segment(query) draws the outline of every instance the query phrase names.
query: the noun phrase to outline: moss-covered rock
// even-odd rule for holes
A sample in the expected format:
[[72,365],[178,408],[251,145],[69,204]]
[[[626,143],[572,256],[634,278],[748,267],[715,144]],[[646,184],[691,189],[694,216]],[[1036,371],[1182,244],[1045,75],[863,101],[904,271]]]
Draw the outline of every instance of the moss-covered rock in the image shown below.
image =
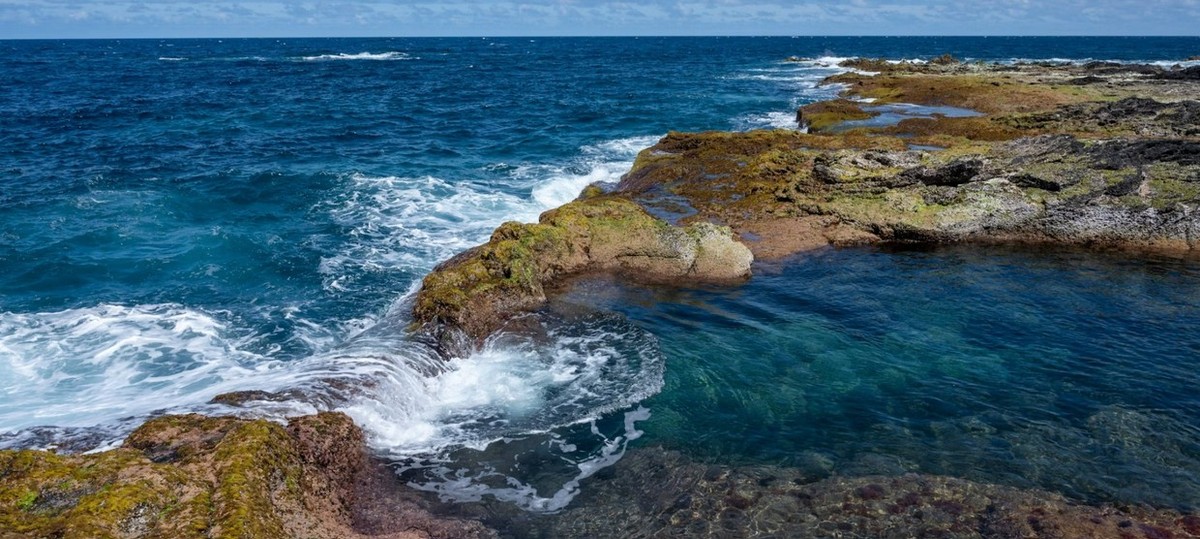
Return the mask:
[[439,266],[424,279],[413,310],[417,322],[436,334],[442,346],[455,346],[454,333],[461,331],[474,341],[482,340],[515,314],[535,309],[545,303],[545,289],[563,277],[587,271],[611,271],[651,281],[689,280],[695,282],[718,282],[738,280],[749,276],[752,256],[749,250],[734,239],[729,229],[703,223],[678,228],[652,216],[630,199],[594,193],[542,215],[538,223],[528,224],[509,222],[496,229],[488,243],[462,253]]
[[797,113],[797,120],[800,126],[813,133],[826,131],[845,122],[870,119],[880,114],[876,112],[869,112],[863,109],[862,104],[845,99],[836,99],[806,105],[800,108]]
[[[773,145],[761,144],[762,134],[746,134],[760,153],[745,155],[745,144],[703,133],[669,137],[650,150],[660,156],[628,176],[617,192],[636,199],[657,189],[667,189],[699,210],[693,219],[725,222],[740,231],[769,230],[753,233],[762,241],[775,241],[764,234],[816,236],[826,241],[791,243],[806,246],[852,241],[947,242],[956,241],[1066,243],[1110,247],[1148,248],[1179,253],[1189,253],[1200,230],[1200,221],[1190,209],[1200,205],[1200,142],[1138,139],[1082,140],[1070,135],[1027,137],[1000,143],[967,142],[939,152],[849,149],[827,150],[797,145],[806,135],[775,135]],[[779,223],[781,218],[793,219],[794,227],[764,226],[764,222]],[[805,216],[826,218],[819,226]],[[703,171],[724,170],[719,177]],[[816,138],[841,139],[836,134]],[[847,236],[847,227],[860,232]]]
[[[124,447],[91,455],[64,456],[42,451],[0,451],[0,537],[120,538],[143,537],[180,538],[327,538],[360,537],[353,524],[354,504],[370,471],[362,433],[344,414],[327,413],[293,419],[287,426],[261,420],[204,417],[199,415],[166,416],[149,421],[128,436]],[[480,525],[455,521],[437,522],[409,507],[397,508],[397,518],[417,520],[422,526],[402,525],[389,537],[488,536],[488,532]],[[420,533],[407,533],[407,528],[423,528]]]

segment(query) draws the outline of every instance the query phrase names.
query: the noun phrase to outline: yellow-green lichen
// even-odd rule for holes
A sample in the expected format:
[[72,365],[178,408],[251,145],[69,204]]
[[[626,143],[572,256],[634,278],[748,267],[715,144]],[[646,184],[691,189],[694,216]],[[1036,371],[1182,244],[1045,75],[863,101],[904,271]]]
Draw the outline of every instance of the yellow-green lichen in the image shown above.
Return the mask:
[[270,422],[188,415],[153,419],[135,431],[121,448],[90,455],[64,456],[42,451],[0,451],[0,531],[22,537],[101,538],[132,537],[211,538],[281,538],[295,535],[284,523],[284,515],[293,515],[304,506],[305,471],[294,440],[281,426]]
[[39,496],[38,492],[32,490],[28,490],[18,496],[16,503],[17,508],[23,511],[27,511],[31,509]]
[[286,433],[281,426],[267,421],[256,421],[241,424],[234,428],[216,448],[215,461],[220,463],[217,469],[217,486],[214,495],[216,519],[220,524],[216,537],[229,539],[253,537],[282,537],[286,536],[279,514],[271,509],[277,496],[295,496],[299,493],[286,493],[286,479],[290,477],[294,480],[299,473],[299,460]]

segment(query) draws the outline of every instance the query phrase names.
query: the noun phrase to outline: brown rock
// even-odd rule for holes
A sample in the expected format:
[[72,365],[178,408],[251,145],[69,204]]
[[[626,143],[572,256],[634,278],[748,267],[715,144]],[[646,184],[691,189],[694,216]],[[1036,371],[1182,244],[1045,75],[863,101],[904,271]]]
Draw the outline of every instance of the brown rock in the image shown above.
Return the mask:
[[477,522],[434,518],[410,495],[406,497],[391,473],[368,458],[362,433],[344,413],[325,413],[292,419],[286,427],[264,420],[204,417],[199,415],[167,416],[151,420],[133,432],[122,448],[91,455],[63,456],[37,451],[0,451],[0,537],[161,537],[348,538],[489,537],[493,534]]
[[415,320],[435,335],[443,349],[462,345],[454,334],[464,332],[468,341],[479,342],[516,314],[540,307],[546,301],[545,288],[567,277],[586,272],[612,272],[647,281],[727,282],[748,278],[753,257],[749,249],[733,238],[731,229],[703,222],[679,228],[651,216],[632,200],[609,196],[593,196],[544,213],[537,224],[506,223],[496,230],[488,243],[465,252],[438,266],[424,281],[414,308]]

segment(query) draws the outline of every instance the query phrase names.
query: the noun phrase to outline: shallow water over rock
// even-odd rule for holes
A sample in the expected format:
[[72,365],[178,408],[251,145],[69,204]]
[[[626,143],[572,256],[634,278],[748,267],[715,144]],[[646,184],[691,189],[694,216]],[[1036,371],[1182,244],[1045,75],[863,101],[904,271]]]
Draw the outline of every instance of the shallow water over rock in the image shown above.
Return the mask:
[[1058,491],[1084,500],[1138,502],[1177,507],[1200,507],[1200,396],[1194,391],[1200,355],[1200,267],[1189,261],[1132,259],[1093,253],[957,247],[889,252],[869,249],[828,250],[757,269],[759,274],[744,286],[712,290],[657,289],[650,293],[609,283],[580,285],[565,301],[589,302],[615,309],[658,336],[668,364],[664,392],[644,403],[653,414],[643,425],[647,439],[701,458],[730,462],[771,463],[807,469],[814,479],[834,474],[931,473]]
[[[957,514],[946,516],[946,530],[984,497],[1014,510],[990,525],[1026,526],[1025,504],[1116,503],[1191,511],[1200,505],[1200,397],[1194,392],[1200,347],[1200,265],[1192,261],[1075,251],[956,246],[933,249],[828,249],[756,267],[757,275],[742,286],[699,289],[642,287],[598,277],[577,282],[550,309],[570,313],[595,308],[619,312],[657,337],[666,361],[665,389],[642,403],[645,414],[632,423],[618,413],[590,425],[454,455],[460,467],[514,463],[504,471],[547,496],[577,471],[566,454],[550,449],[566,444],[586,455],[589,445],[617,439],[625,456],[581,480],[570,503],[548,514],[530,514],[483,492],[471,503],[450,506],[450,513],[480,517],[519,536],[593,535],[625,521],[658,528],[658,535],[720,534],[726,515],[740,533],[821,533],[819,523],[773,513],[769,503],[751,512],[738,505],[738,497],[771,502],[777,478],[808,497],[836,497],[882,481],[889,493],[881,511],[930,487],[940,495],[925,501]],[[852,523],[857,531],[890,525],[927,530],[909,505],[889,519]],[[1092,514],[1072,514],[1053,526],[1090,525]],[[688,520],[693,511],[707,515],[703,522]],[[959,519],[973,526],[981,521],[975,516]],[[618,526],[604,533],[623,537]],[[1118,522],[1103,521],[1116,534]]]

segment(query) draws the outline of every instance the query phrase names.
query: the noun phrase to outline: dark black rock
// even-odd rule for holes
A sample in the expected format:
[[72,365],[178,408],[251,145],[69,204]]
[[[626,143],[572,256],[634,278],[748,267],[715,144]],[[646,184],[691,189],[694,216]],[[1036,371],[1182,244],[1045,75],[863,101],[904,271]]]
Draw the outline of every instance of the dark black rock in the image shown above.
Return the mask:
[[1163,68],[1155,65],[1141,64],[1124,64],[1113,62],[1091,62],[1083,65],[1086,71],[1092,74],[1129,74],[1152,75],[1159,75],[1164,72]]
[[1158,162],[1171,162],[1183,165],[1200,165],[1200,142],[1170,139],[1163,140],[1114,141],[1093,146],[1089,152],[1099,167],[1111,170],[1118,170],[1131,167],[1139,167]]
[[1157,74],[1157,78],[1167,80],[1200,80],[1200,66],[1194,66],[1183,69],[1162,72]]
[[1040,189],[1053,192],[1057,192],[1076,184],[1080,181],[1078,177],[1071,176],[1043,178],[1029,173],[1020,173],[1010,178],[1011,182],[1019,187]]
[[955,186],[964,184],[969,182],[981,173],[985,164],[982,159],[961,159],[938,168],[918,167],[906,170],[900,174],[901,178],[907,179],[927,185],[948,186]]
[[833,169],[827,165],[823,164],[815,164],[813,168],[813,178],[818,180],[826,184],[835,184],[839,182],[839,177]]
[[1170,104],[1160,102],[1152,99],[1136,97],[1131,97],[1103,105],[1096,110],[1095,113],[1116,118],[1124,118],[1142,116],[1152,116],[1163,110],[1170,108]]
[[1013,155],[1014,164],[1020,165],[1032,162],[1041,162],[1065,155],[1078,153],[1084,149],[1085,144],[1070,135],[1043,135],[1043,136],[1023,138],[1013,141],[1005,147],[1006,153]]
[[1161,120],[1172,126],[1178,126],[1181,133],[1186,136],[1200,136],[1200,102],[1194,101],[1184,101],[1175,104],[1173,110],[1164,114],[1161,118]]

